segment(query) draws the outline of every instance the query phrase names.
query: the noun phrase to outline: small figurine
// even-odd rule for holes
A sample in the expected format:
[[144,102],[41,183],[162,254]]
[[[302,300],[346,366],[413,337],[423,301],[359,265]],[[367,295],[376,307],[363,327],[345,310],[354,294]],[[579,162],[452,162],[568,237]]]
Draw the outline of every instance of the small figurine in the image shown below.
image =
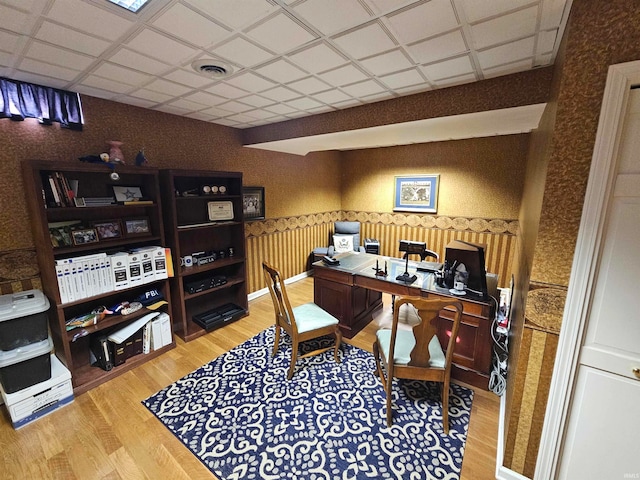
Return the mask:
[[144,154],[144,146],[137,154],[135,158],[135,165],[138,166],[142,166],[146,164],[147,160]]

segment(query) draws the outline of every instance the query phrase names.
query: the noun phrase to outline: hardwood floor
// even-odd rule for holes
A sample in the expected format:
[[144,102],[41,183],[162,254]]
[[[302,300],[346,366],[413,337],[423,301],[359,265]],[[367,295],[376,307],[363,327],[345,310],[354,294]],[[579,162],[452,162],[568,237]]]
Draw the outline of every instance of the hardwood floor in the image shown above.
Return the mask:
[[[186,344],[179,340],[177,348],[86,393],[76,397],[73,403],[18,430],[14,430],[4,406],[0,417],[0,472],[3,479],[164,479],[215,479],[209,470],[162,425],[140,402],[145,398],[239,344],[273,324],[273,309],[270,297],[266,295],[249,302],[251,315]],[[499,409],[499,398],[492,393],[475,389],[475,393],[461,479],[466,480],[494,479]],[[286,286],[293,306],[313,299],[313,278],[307,278]],[[370,352],[376,329],[375,321],[348,342]],[[386,310],[390,304],[390,297],[384,299]]]

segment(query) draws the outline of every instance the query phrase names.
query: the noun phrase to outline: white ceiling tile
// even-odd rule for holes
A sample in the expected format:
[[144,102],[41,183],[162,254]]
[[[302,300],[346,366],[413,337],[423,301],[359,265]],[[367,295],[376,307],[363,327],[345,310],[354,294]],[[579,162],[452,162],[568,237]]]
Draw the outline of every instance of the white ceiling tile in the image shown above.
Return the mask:
[[174,5],[153,22],[153,25],[178,38],[198,46],[203,47],[210,45],[222,39],[230,33],[230,32],[219,25],[179,3]]
[[247,31],[247,35],[266,47],[277,53],[281,54],[306,43],[313,41],[316,37],[286,15],[281,13],[251,29]]
[[317,113],[321,113],[336,110],[332,107],[327,105],[321,105],[321,106],[314,108],[308,109],[307,112],[315,114]]
[[198,120],[205,121],[210,121],[215,118],[210,115],[205,114],[201,112],[193,112],[185,115],[186,117]]
[[278,87],[261,93],[261,95],[276,101],[284,101],[289,100],[293,98],[300,97],[299,93],[285,87]]
[[504,45],[487,50],[478,53],[478,59],[482,68],[487,69],[503,64],[511,63],[516,61],[520,61],[526,58],[533,56],[534,52],[534,37],[524,39]]
[[287,84],[287,86],[293,89],[302,93],[310,95],[331,88],[329,85],[314,77],[308,77],[308,78],[300,80]]
[[400,88],[394,90],[397,94],[402,95],[406,95],[418,93],[427,91],[432,90],[432,86],[425,83],[424,84],[411,86],[410,87]]
[[36,9],[41,10],[42,5],[46,3],[46,0],[3,0],[3,3],[7,4],[12,7],[19,8],[25,10],[31,10]]
[[536,49],[537,53],[543,53],[552,52],[555,46],[556,40],[559,41],[558,36],[558,30],[552,30],[550,31],[543,31],[539,33],[538,38]]
[[145,108],[149,108],[157,103],[157,102],[147,100],[131,96],[123,96],[118,98],[119,102],[140,107]]
[[81,81],[81,84],[87,86],[104,90],[109,92],[124,93],[130,91],[132,87],[129,85],[122,84],[122,83],[93,75],[90,75]]
[[297,80],[308,75],[307,73],[283,59],[280,59],[262,67],[256,69],[257,72],[266,78],[280,83],[284,83]]
[[92,64],[95,58],[48,45],[38,41],[33,41],[29,47],[25,55],[29,58],[61,66],[79,70],[84,70]]
[[[108,99],[112,99],[120,96],[116,93],[108,91],[102,89],[80,84],[74,85],[74,91],[78,93],[87,95],[99,98]],[[38,83],[37,81],[33,83]]]
[[396,46],[394,42],[378,23],[374,23],[335,38],[334,42],[351,57],[358,59],[386,51]]
[[215,55],[228,60],[243,67],[250,67],[266,61],[271,58],[272,54],[242,37],[235,37],[211,50]]
[[206,106],[209,105],[217,105],[228,100],[222,97],[205,92],[196,92],[191,94],[185,95],[184,98],[194,102],[196,102]]
[[357,99],[353,99],[346,101],[337,103],[333,105],[336,108],[340,109],[349,108],[353,106],[359,105],[363,104]]
[[353,99],[340,90],[335,89],[325,92],[319,93],[314,95],[314,98],[324,103],[332,105],[344,101]]
[[40,61],[37,61],[26,58],[19,63],[18,67],[19,69],[33,73],[39,74],[68,81],[75,79],[80,73],[80,71],[66,68],[59,66],[44,63]]
[[29,17],[30,16],[21,11],[6,6],[0,5],[0,18],[2,19],[1,24],[2,28],[14,32],[24,34],[29,34],[33,28],[34,19]]
[[164,104],[166,105],[162,105],[154,107],[153,108],[153,109],[167,113],[178,115],[183,115],[189,112],[189,111],[178,107],[171,104]]
[[18,48],[19,43],[21,39],[21,36],[13,33],[0,30],[0,49],[9,52],[16,52]]
[[458,3],[462,5],[465,16],[469,22],[475,22],[484,18],[488,18],[502,14],[508,11],[516,9],[528,4],[532,3],[531,0],[493,0],[489,1],[483,0],[458,0]]
[[469,74],[467,75],[463,75],[444,79],[433,82],[440,88],[444,87],[448,87],[456,85],[460,85],[473,82],[477,80],[476,76],[473,74]]
[[276,86],[276,84],[257,75],[251,72],[245,72],[231,78],[226,81],[229,84],[253,93],[259,92]]
[[429,79],[434,80],[456,76],[465,75],[469,74],[473,72],[473,67],[469,58],[467,55],[461,57],[421,67],[421,69]]
[[428,63],[465,53],[467,49],[465,42],[460,31],[456,31],[422,42],[417,43],[406,48],[415,61],[419,63]]
[[397,50],[366,59],[360,61],[360,63],[368,70],[376,76],[379,76],[406,69],[412,66],[413,64],[405,55],[402,51]]
[[283,104],[278,104],[270,106],[264,108],[265,110],[278,114],[283,115],[292,113],[296,111],[298,111],[297,110],[290,106]]
[[163,75],[163,78],[195,88],[199,88],[212,83],[212,79],[209,77],[203,75],[197,74],[191,71],[187,71],[179,69]]
[[172,82],[161,79],[157,79],[145,86],[146,89],[172,96],[177,96],[184,95],[192,90],[182,85],[177,84]]
[[217,107],[211,107],[200,111],[203,113],[216,117],[220,117],[228,115],[230,112],[227,110],[223,110]]
[[253,107],[247,105],[237,101],[232,101],[226,102],[217,106],[221,109],[227,110],[227,111],[235,113],[240,113],[248,111],[253,109]]
[[364,0],[376,14],[381,14],[396,10],[403,7],[405,4],[414,2],[416,0],[405,0],[401,1],[397,0]]
[[145,89],[139,89],[129,95],[137,97],[158,103],[168,102],[174,98],[169,95]]
[[[0,51],[0,65],[7,66],[11,66],[9,65],[13,63],[13,55],[7,52]],[[0,76],[6,76],[9,74],[7,73],[2,73]]]
[[501,65],[497,67],[484,70],[483,71],[485,78],[489,78],[516,73],[527,70],[531,69],[532,65],[532,60],[529,59],[505,65]]
[[387,91],[382,91],[384,92],[377,93],[370,95],[363,96],[362,99],[366,100],[368,102],[378,101],[388,99],[394,97],[394,96],[391,92]]
[[48,17],[62,24],[70,26],[87,33],[111,40],[115,40],[122,36],[134,23],[120,16],[103,9],[84,2],[67,0],[56,0],[48,14]]
[[113,54],[108,60],[115,63],[132,68],[154,75],[156,75],[168,69],[168,65],[136,52],[123,47]]
[[321,103],[314,100],[308,97],[302,97],[302,98],[291,100],[286,102],[286,104],[294,108],[301,110],[306,110],[318,107],[322,105]]
[[288,56],[289,59],[309,72],[316,73],[337,67],[346,63],[348,60],[324,43],[320,43],[309,48]]
[[381,81],[391,89],[398,89],[413,85],[423,84],[427,82],[414,67],[413,69],[408,70],[381,77],[378,79]]
[[565,0],[545,0],[542,4],[542,11],[540,28],[545,30],[557,28],[562,24],[562,20],[565,9],[569,8]]
[[532,7],[514,13],[496,18],[471,26],[472,36],[475,48],[480,49],[499,44],[519,38],[535,34],[538,7]]
[[228,84],[221,82],[210,87],[206,88],[206,91],[225,98],[230,99],[235,99],[246,95],[248,92],[237,88]]
[[250,123],[256,119],[254,118],[249,115],[244,113],[240,113],[240,114],[231,115],[225,118],[228,120],[235,121],[241,123]]
[[194,50],[190,47],[148,29],[145,29],[127,43],[129,47],[139,52],[150,56],[170,64],[175,65],[194,55]]
[[238,122],[226,119],[225,119],[219,118],[221,119],[215,119],[214,123],[221,125],[232,127],[236,127],[240,124]]
[[39,39],[50,43],[93,56],[98,56],[104,52],[111,44],[107,41],[48,22],[44,21],[35,36]]
[[552,53],[547,53],[549,54],[537,55],[536,56],[534,63],[534,67],[546,66],[554,64],[553,63],[553,57]]
[[319,75],[324,80],[330,84],[336,86],[340,86],[366,79],[368,77],[361,71],[350,64]]
[[187,0],[187,2],[211,16],[222,21],[225,24],[237,29],[248,25],[263,17],[276,8],[266,0],[218,0],[214,1],[210,0]]
[[262,120],[274,117],[274,113],[264,110],[252,110],[250,111],[245,113],[253,118],[257,119]]
[[250,95],[245,97],[239,98],[242,102],[255,107],[262,107],[273,104],[273,100],[268,99],[258,95]]
[[358,97],[376,94],[384,91],[384,88],[379,85],[379,84],[372,80],[366,80],[366,81],[351,85],[343,87],[342,88],[346,93],[354,97]]
[[151,80],[153,77],[149,75],[126,68],[114,64],[104,63],[93,71],[93,74],[105,78],[123,83],[129,85],[140,85]]
[[330,35],[362,23],[368,21],[371,17],[370,15],[357,0],[307,0],[302,3],[293,7],[296,13],[303,17],[307,22],[325,35]]
[[387,20],[391,26],[397,38],[404,43],[409,43],[428,38],[457,27],[458,21],[455,12],[452,7],[451,0],[432,0],[427,3],[422,3],[415,7],[403,11],[399,13],[388,16]]

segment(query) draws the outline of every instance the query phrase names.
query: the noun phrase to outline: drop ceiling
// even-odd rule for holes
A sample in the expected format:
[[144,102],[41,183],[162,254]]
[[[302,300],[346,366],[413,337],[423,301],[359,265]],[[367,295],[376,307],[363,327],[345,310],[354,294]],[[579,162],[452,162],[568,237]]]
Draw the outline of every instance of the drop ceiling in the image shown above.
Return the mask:
[[[327,112],[532,69],[553,64],[571,0],[152,0],[135,15],[104,0],[0,0],[0,76],[75,91],[88,95],[237,128],[247,128]],[[233,72],[222,79],[198,73],[190,65],[199,60],[213,60]]]

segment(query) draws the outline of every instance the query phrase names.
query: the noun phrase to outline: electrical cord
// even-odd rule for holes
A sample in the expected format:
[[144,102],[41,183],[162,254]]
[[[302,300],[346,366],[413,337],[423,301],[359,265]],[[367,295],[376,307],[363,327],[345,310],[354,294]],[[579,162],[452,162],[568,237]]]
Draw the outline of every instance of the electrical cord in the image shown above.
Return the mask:
[[507,364],[508,358],[508,332],[502,333],[498,331],[498,318],[501,314],[499,304],[496,298],[489,296],[494,302],[496,307],[494,316],[491,327],[491,335],[493,343],[492,369],[489,381],[489,389],[500,397],[504,394],[506,387]]

